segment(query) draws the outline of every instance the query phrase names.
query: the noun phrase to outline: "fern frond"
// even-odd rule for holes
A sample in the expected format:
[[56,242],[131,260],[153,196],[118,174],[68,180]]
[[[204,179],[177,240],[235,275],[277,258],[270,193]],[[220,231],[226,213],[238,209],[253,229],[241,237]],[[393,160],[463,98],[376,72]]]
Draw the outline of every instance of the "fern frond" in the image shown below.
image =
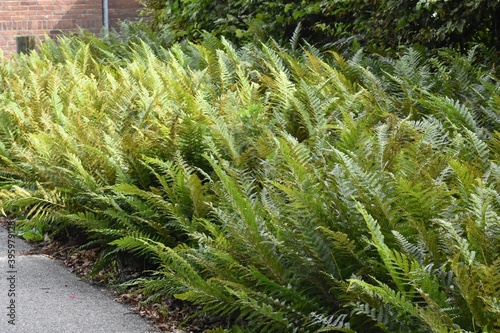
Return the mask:
[[390,249],[386,244],[384,240],[384,236],[381,231],[381,229],[377,222],[369,215],[361,204],[357,202],[356,208],[362,215],[371,234],[372,239],[370,243],[375,246],[384,264],[384,267],[388,272],[396,286],[398,291],[404,294],[407,289],[404,279],[403,273],[409,271],[409,264],[407,256]]

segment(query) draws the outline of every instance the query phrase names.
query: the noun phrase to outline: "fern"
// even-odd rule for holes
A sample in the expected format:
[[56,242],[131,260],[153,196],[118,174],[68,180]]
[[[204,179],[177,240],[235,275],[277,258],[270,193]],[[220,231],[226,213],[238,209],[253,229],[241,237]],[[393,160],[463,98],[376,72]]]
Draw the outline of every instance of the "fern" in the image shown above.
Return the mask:
[[349,57],[333,52],[323,53],[304,41],[304,51],[298,50],[299,29],[291,41],[295,49],[291,52],[272,41],[238,47],[208,34],[200,44],[185,42],[169,45],[168,37],[156,37],[129,27],[121,37],[111,33],[101,39],[85,34],[42,45],[39,52],[0,63],[0,192],[2,213],[19,216],[25,226],[51,233],[65,230],[70,237],[86,233],[89,246],[100,246],[103,250],[97,271],[124,253],[154,262],[151,272],[127,284],[142,288],[152,302],[166,295],[199,305],[202,313],[229,317],[230,331],[295,332],[473,332],[498,330],[499,179],[498,100],[498,81],[475,62],[475,55],[461,56],[450,50],[439,50],[437,56],[425,56],[417,50],[401,48],[401,56],[394,59],[372,56],[359,49]]

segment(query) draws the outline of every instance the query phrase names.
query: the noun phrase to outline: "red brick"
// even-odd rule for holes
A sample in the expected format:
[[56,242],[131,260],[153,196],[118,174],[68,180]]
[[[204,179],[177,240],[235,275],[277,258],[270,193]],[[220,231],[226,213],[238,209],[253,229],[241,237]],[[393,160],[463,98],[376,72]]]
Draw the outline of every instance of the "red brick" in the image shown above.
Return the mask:
[[[1,6],[0,13],[0,47],[6,56],[15,52],[16,47],[15,36],[21,34],[29,34],[43,38],[44,34],[48,34],[54,37],[63,31],[76,32],[80,27],[96,33],[102,29],[102,0],[14,0],[0,1]],[[142,8],[138,0],[109,0],[109,16],[111,27],[116,27],[118,20],[132,19],[137,18],[137,11]]]

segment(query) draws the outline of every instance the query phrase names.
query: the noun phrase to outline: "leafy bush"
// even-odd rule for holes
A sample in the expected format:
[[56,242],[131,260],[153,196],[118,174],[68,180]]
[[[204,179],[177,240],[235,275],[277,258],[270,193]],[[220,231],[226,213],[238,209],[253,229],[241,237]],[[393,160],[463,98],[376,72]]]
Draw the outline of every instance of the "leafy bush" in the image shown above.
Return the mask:
[[209,36],[200,44],[180,43],[165,49],[131,41],[108,47],[101,41],[88,36],[43,45],[39,53],[19,57],[0,65],[0,193],[2,211],[25,217],[24,225],[71,233],[75,227],[92,235],[95,243],[108,244],[102,260],[121,250],[146,256],[156,263],[153,277],[140,278],[128,284],[139,285],[152,301],[163,295],[202,305],[202,312],[230,318],[228,331],[269,332],[493,332],[500,329],[500,236],[500,148],[499,85],[495,77],[475,62],[474,49],[464,56],[445,49],[429,60],[412,48],[396,59],[367,57],[361,50],[348,59],[331,51],[325,55],[310,47],[297,58],[275,45],[259,44],[236,48],[226,40]]
[[500,7],[500,0],[450,1],[410,0],[386,0],[370,1],[348,0],[319,0],[309,1],[297,0],[282,2],[254,0],[226,1],[148,0],[148,12],[153,18],[152,22],[155,27],[169,26],[178,36],[199,39],[205,30],[217,35],[222,35],[234,41],[238,39],[273,38],[279,41],[287,41],[300,30],[300,35],[312,44],[321,45],[329,45],[348,41],[354,37],[360,42],[377,50],[394,49],[401,45],[421,44],[430,48],[439,47],[458,47],[464,50],[471,43],[478,43],[499,49]]

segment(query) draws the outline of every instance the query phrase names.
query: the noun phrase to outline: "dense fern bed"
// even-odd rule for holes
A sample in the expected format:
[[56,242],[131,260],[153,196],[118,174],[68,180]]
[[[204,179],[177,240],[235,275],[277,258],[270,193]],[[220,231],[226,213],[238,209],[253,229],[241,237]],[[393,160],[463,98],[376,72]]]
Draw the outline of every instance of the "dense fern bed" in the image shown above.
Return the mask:
[[321,53],[309,46],[300,52],[286,51],[275,45],[250,45],[237,49],[229,43],[209,36],[200,44],[176,44],[167,48],[143,41],[129,47],[87,37],[60,40],[60,46],[48,42],[36,53],[0,62],[0,192],[2,213],[19,216],[18,232],[34,239],[46,233],[70,235],[76,230],[87,233],[92,245],[103,249],[97,269],[125,251],[153,263],[153,271],[127,284],[138,286],[153,301],[167,296],[202,306],[202,313],[227,319],[227,325],[211,332],[494,332],[500,331],[500,86],[493,71],[477,62],[474,49],[464,56],[443,49],[430,58],[410,48],[394,59],[364,55],[361,50],[345,57],[333,52]]

